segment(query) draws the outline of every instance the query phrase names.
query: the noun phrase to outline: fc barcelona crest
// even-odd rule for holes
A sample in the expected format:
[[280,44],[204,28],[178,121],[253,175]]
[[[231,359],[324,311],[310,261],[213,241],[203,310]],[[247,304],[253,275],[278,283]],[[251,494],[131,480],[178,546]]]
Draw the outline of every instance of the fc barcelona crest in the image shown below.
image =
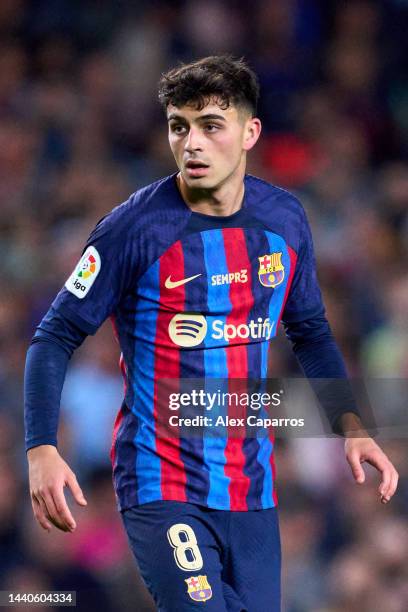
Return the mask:
[[206,575],[201,575],[197,576],[193,576],[185,580],[187,584],[188,588],[188,593],[191,598],[195,601],[206,601],[212,597],[212,591],[211,587],[208,582]]
[[282,252],[276,252],[271,254],[266,254],[258,258],[259,260],[259,269],[258,273],[259,279],[262,285],[273,288],[281,284],[284,279],[284,267],[281,260],[282,258]]

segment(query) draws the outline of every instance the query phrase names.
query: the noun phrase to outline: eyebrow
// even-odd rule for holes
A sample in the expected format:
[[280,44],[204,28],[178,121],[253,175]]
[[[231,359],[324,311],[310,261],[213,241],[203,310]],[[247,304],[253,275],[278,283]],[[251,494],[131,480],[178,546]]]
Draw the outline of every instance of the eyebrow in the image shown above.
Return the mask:
[[[200,116],[196,119],[197,121],[212,120],[220,120],[225,122],[226,120],[224,116],[213,113],[209,114],[208,114]],[[168,121],[175,120],[175,119],[180,120],[186,122],[186,118],[182,116],[175,113],[171,113],[167,118]]]

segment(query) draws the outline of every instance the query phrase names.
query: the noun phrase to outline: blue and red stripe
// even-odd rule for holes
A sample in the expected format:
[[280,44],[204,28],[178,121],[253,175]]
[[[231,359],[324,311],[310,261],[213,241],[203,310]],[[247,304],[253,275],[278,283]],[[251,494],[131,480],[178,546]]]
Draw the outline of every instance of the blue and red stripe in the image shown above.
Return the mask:
[[[155,343],[156,347],[154,369],[154,417],[156,425],[164,415],[159,415],[157,410],[164,410],[165,406],[159,406],[159,385],[161,379],[180,379],[180,348],[174,345],[170,340],[168,331],[170,322],[174,315],[184,311],[185,301],[185,285],[180,285],[169,290],[165,287],[166,279],[170,277],[176,273],[178,278],[184,278],[184,257],[181,242],[177,241],[161,257],[159,261],[159,281],[160,295],[159,300],[160,306],[157,321]],[[184,464],[180,452],[180,441],[177,428],[174,428],[171,436],[158,436],[156,442],[157,452],[161,460],[161,481],[162,499],[186,501],[186,474]]]
[[[186,491],[187,501],[191,503],[200,502],[207,497],[210,487],[209,472],[205,465],[204,458],[204,440],[198,429],[193,431],[187,427],[185,437],[181,429],[180,448],[180,456],[185,466],[186,478]],[[202,270],[204,266],[204,248],[200,232],[189,236],[187,240],[182,241],[182,245],[184,257],[184,272],[183,277],[188,278],[197,274],[197,270]],[[193,377],[198,380],[198,386],[202,386],[200,382],[204,383],[205,374],[204,351],[200,348],[185,349],[180,349],[180,379],[187,379]],[[184,309],[187,313],[193,310],[199,313],[205,312],[207,304],[207,275],[205,273],[185,284]],[[194,407],[189,416],[204,414],[205,408]]]
[[[245,471],[250,479],[250,486],[247,496],[248,506],[254,509],[266,507],[270,507],[272,503],[265,503],[264,489],[269,485],[270,476],[269,453],[273,451],[271,445],[267,446],[264,441],[261,448],[262,439],[258,436],[265,437],[265,430],[256,431],[252,428],[244,442],[244,449],[247,459]],[[259,264],[258,257],[269,252],[269,243],[264,231],[247,229],[245,233],[248,256],[252,264],[252,279],[251,288],[254,299],[254,304],[248,317],[256,321],[260,318],[264,320],[269,317],[269,302],[274,289],[264,287],[259,280]],[[247,346],[249,371],[248,378],[260,381],[260,392],[265,391],[264,384],[267,373],[265,367],[269,345],[269,340],[260,341],[254,341]],[[258,411],[255,416],[261,416],[263,411]]]
[[[217,318],[225,324],[227,315],[232,308],[229,296],[229,288],[227,284],[221,285],[213,285],[211,279],[213,275],[226,274],[228,270],[224,249],[223,235],[221,229],[201,232],[204,249],[204,260],[207,276],[207,313],[218,312]],[[207,499],[208,506],[226,510],[230,510],[230,499],[228,491],[230,479],[225,472],[225,449],[227,441],[227,432],[225,427],[219,426],[213,435],[209,434],[204,437],[204,460],[209,472],[209,489]],[[207,334],[205,341],[204,357],[206,384],[205,389],[214,391],[214,387],[211,383],[211,379],[227,380],[228,376],[226,349],[222,346],[215,346],[211,334]],[[218,407],[214,407],[211,415],[215,420],[223,411]],[[208,323],[211,327],[212,320],[209,316]]]
[[133,368],[134,372],[134,404],[131,410],[138,425],[134,440],[134,444],[137,450],[135,461],[135,467],[138,483],[138,502],[142,504],[157,499],[161,499],[161,462],[157,452],[156,439],[156,426],[152,399],[154,395],[154,370],[155,350],[154,339],[156,335],[157,317],[157,309],[147,304],[155,304],[159,299],[159,264],[157,260],[148,270],[139,282],[139,290],[144,299],[137,302],[134,334],[135,338],[135,347]]
[[[293,277],[294,271],[293,251],[288,247],[282,237],[267,230],[265,233],[268,240],[269,248],[269,253],[282,252],[282,262],[285,271],[285,275],[281,284],[274,289],[270,300],[269,309],[269,319],[276,321],[274,329],[276,334]],[[273,450],[275,442],[275,436],[272,430],[269,438],[265,437],[260,441],[261,447],[258,457],[265,470],[265,475],[262,499],[264,505],[277,505],[277,496],[275,486],[275,475],[276,471]],[[266,355],[266,370],[267,368],[267,353]]]
[[[282,261],[285,271],[285,279],[279,287],[280,300],[271,300],[270,312],[275,316],[277,315],[277,323],[276,328],[279,325],[289,293],[296,266],[296,252],[287,245],[281,236],[274,234],[270,232],[266,232],[271,249],[275,249],[278,244],[278,249],[282,251]],[[272,497],[274,505],[278,504],[276,489],[274,485],[276,481],[276,468],[273,451],[270,455],[270,463],[273,487],[272,492]],[[275,442],[275,436],[273,432],[269,438],[273,449]],[[271,250],[271,253],[275,251]]]
[[[251,266],[246,247],[244,230],[239,228],[230,228],[222,230],[228,271],[235,272],[247,268],[249,277],[247,283],[231,283],[229,295],[232,307],[231,311],[227,318],[227,323],[237,326],[243,322],[248,322],[249,314],[254,304],[254,300],[251,289]],[[225,472],[230,479],[229,489],[231,510],[247,510],[247,496],[250,485],[250,480],[244,470],[246,462],[246,457],[243,446],[243,442],[245,435],[245,425],[240,432],[237,428],[230,432],[225,450],[226,461]],[[248,359],[247,350],[248,338],[240,338],[237,344],[230,344],[227,349],[228,379],[246,379],[248,375]],[[233,391],[230,385],[229,390]]]

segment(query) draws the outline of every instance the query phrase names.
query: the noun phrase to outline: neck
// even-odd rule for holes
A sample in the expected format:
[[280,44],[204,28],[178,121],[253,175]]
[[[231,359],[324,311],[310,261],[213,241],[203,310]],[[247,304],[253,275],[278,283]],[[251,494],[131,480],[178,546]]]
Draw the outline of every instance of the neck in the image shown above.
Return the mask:
[[192,188],[186,184],[180,173],[177,176],[177,183],[183,199],[189,208],[194,212],[198,212],[203,214],[219,216],[229,216],[241,209],[245,190],[244,183],[244,176],[245,168],[243,167],[241,171],[237,173],[215,189],[204,189]]

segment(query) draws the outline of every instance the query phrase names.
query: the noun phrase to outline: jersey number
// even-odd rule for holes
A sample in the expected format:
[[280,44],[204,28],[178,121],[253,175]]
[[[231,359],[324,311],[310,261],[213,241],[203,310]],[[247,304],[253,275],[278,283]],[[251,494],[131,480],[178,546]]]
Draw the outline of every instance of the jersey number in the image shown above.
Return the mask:
[[[186,524],[178,523],[171,526],[167,531],[167,535],[170,545],[173,547],[175,560],[179,568],[185,571],[195,571],[200,570],[203,566],[203,561],[197,542],[195,534],[192,528]],[[184,540],[180,539],[182,534],[184,536]],[[191,551],[188,557],[187,555],[187,551]]]

